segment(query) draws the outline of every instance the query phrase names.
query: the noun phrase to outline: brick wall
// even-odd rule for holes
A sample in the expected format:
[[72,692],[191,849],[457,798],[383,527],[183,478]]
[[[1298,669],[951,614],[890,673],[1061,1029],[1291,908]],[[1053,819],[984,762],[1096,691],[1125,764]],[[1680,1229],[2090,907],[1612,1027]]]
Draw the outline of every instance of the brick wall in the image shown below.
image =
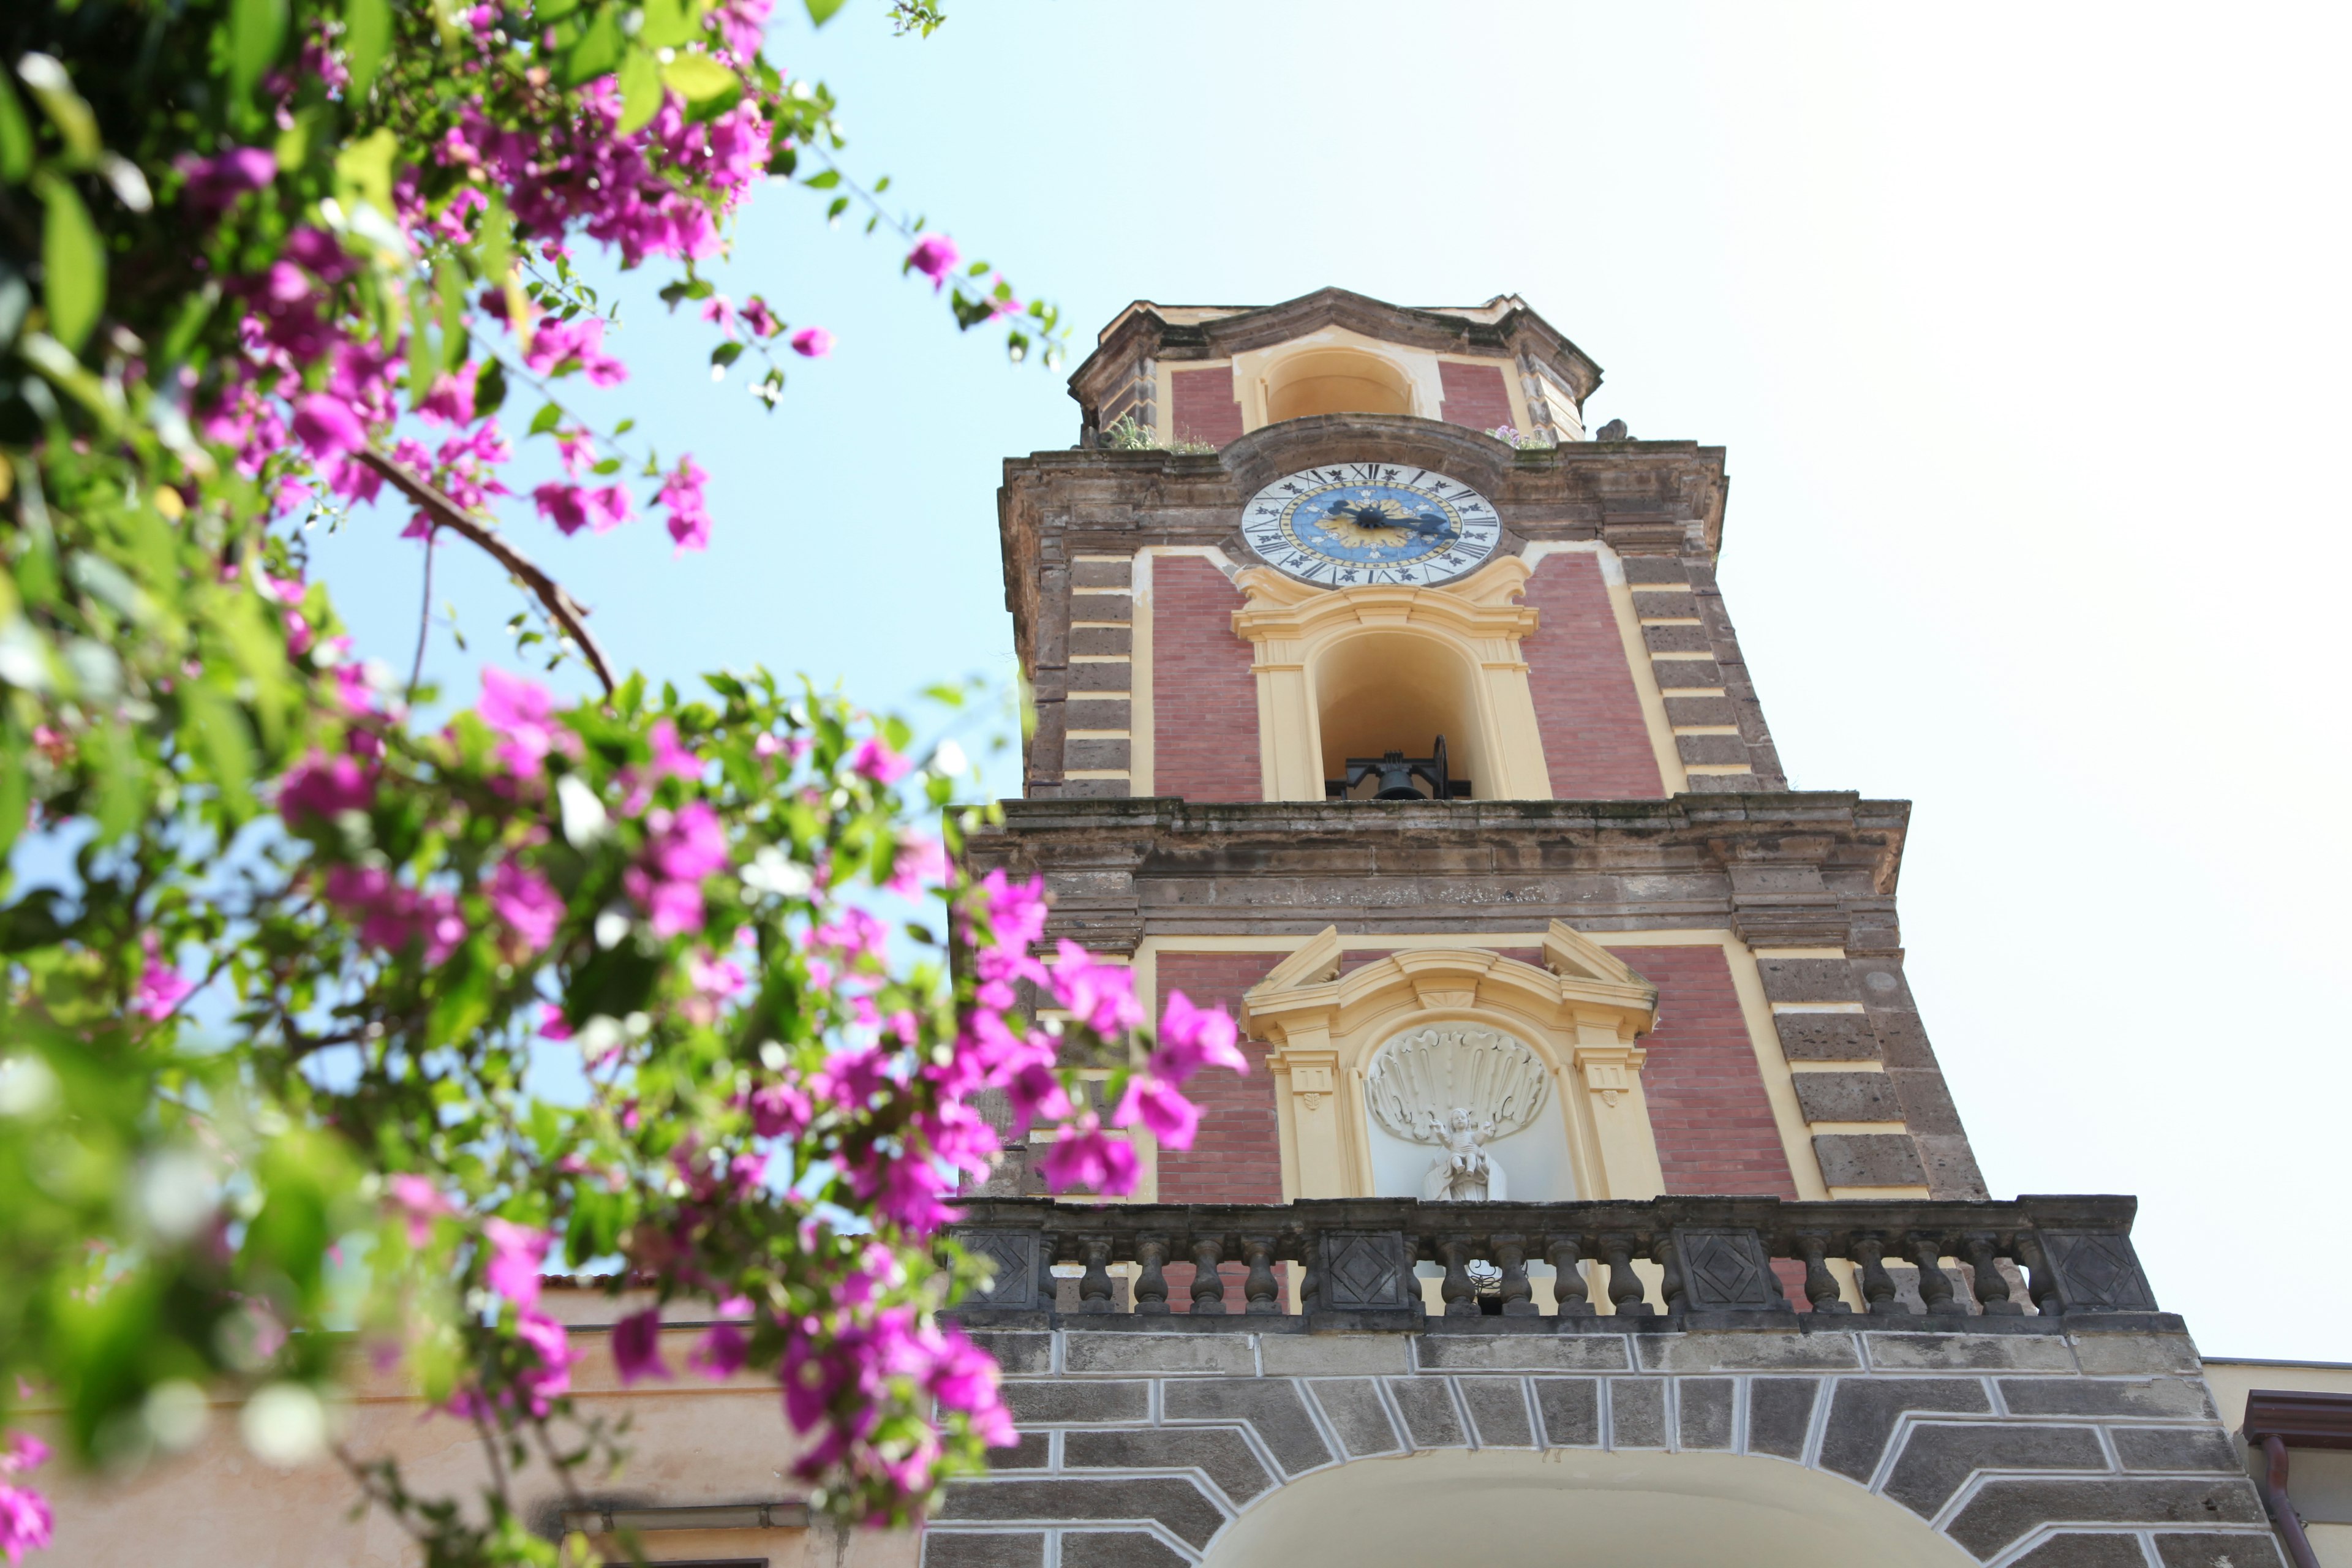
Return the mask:
[[1539,612],[1538,630],[1522,643],[1553,796],[1559,799],[1658,798],[1665,793],[1622,641],[1595,555],[1560,552],[1539,561],[1523,599]]
[[[1203,1110],[1193,1145],[1190,1151],[1160,1150],[1158,1160],[1159,1198],[1163,1203],[1281,1204],[1283,1197],[1274,1090],[1264,1042],[1242,1041],[1253,1070],[1245,1077],[1211,1068],[1189,1081],[1185,1092]],[[1164,1009],[1171,990],[1182,991],[1197,1006],[1221,1005],[1238,1017],[1244,992],[1262,980],[1283,953],[1202,954],[1161,953],[1157,962],[1158,1005]],[[1171,1311],[1189,1311],[1193,1268],[1189,1263],[1166,1266]],[[1239,1313],[1247,1304],[1241,1289],[1245,1269],[1232,1263],[1222,1268],[1228,1312]],[[1286,1287],[1287,1265],[1279,1269]]]
[[1515,423],[1504,373],[1499,366],[1466,364],[1440,361],[1442,397],[1441,419],[1486,432]]
[[1212,563],[1197,556],[1161,556],[1154,562],[1152,637],[1154,763],[1151,794],[1210,802],[1252,802],[1262,799],[1256,695],[1252,647],[1232,631],[1231,616],[1243,598]]
[[1171,419],[1174,439],[1202,441],[1221,447],[1244,434],[1241,410],[1235,398],[1231,367],[1222,367],[1175,370],[1171,374]]
[[1724,951],[1709,946],[1611,949],[1612,952],[1659,987],[1661,1026],[1643,1041],[1649,1052],[1642,1080],[1669,1194],[1798,1196]]

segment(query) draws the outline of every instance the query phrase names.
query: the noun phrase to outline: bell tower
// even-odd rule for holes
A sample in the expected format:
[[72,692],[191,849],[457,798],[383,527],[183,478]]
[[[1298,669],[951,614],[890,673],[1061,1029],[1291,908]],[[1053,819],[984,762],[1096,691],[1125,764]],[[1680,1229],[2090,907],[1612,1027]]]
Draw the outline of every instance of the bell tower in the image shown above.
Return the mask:
[[[1022,797],[971,847],[977,864],[1045,878],[1056,934],[1129,962],[1152,1006],[1174,990],[1241,1016],[1256,1071],[1200,1079],[1207,1112],[1191,1150],[1143,1150],[1145,1201],[1259,1204],[1330,1197],[1547,1201],[1741,1194],[1793,1199],[1983,1197],[1983,1185],[1904,978],[1895,898],[1908,805],[1789,786],[1715,577],[1727,497],[1722,448],[1584,427],[1600,367],[1515,296],[1460,309],[1405,309],[1329,289],[1267,308],[1129,306],[1071,378],[1081,444],[1007,462],[999,505],[1007,595],[1036,710]],[[991,1186],[1027,1191],[1017,1148]]]

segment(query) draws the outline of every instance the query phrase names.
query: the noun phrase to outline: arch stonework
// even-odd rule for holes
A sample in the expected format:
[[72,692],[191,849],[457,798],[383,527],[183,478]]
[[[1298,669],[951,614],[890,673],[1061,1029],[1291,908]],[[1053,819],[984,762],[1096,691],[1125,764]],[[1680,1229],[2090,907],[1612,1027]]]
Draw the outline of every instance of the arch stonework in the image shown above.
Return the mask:
[[[1580,1516],[1626,1531],[1630,1497],[1681,1510],[1654,1523],[1650,1563],[1742,1562],[1770,1568],[1812,1536],[1773,1516],[1769,1499],[1871,1544],[1870,1563],[2033,1568],[2281,1568],[2261,1501],[2233,1452],[2177,1319],[2101,1324],[2027,1318],[1963,1332],[1907,1331],[1832,1319],[1822,1331],[1507,1332],[1499,1320],[1433,1320],[1417,1332],[1312,1332],[1303,1320],[1081,1319],[1055,1314],[1040,1326],[975,1329],[1003,1364],[1022,1443],[997,1453],[991,1474],[953,1484],[926,1536],[925,1568],[1164,1568],[1258,1561],[1250,1542],[1296,1542],[1298,1521],[1273,1521],[1274,1509],[1344,1509],[1343,1468],[1432,1457],[1449,1478],[1445,1524],[1461,1544],[1475,1545],[1484,1507],[1548,1509],[1559,1551],[1574,1555]],[[1378,1563],[1351,1552],[1321,1560]]]

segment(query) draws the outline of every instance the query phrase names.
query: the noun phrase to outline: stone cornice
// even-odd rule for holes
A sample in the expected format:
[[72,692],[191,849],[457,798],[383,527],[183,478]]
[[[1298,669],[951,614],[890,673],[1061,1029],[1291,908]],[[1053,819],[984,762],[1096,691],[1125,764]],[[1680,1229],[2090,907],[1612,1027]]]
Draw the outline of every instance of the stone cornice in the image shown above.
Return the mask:
[[1087,409],[1097,408],[1109,389],[1145,357],[1176,360],[1218,360],[1295,339],[1335,324],[1377,340],[1443,353],[1499,357],[1526,354],[1543,365],[1573,394],[1580,406],[1601,384],[1599,365],[1536,312],[1516,303],[1490,322],[1441,311],[1400,307],[1334,287],[1280,303],[1194,322],[1171,322],[1150,302],[1139,301],[1123,312],[1069,377],[1070,395]]
[[1558,918],[1589,931],[1685,927],[1736,930],[1757,946],[1892,946],[1893,902],[1910,806],[1843,792],[1687,795],[1637,801],[1466,801],[1449,804],[1287,802],[1218,805],[1168,799],[1045,799],[1005,802],[1003,825],[973,836],[968,852],[976,867],[1048,872],[1058,929],[1100,946],[1128,950],[1149,931],[1253,930],[1306,935],[1337,921],[1353,931],[1519,930]]

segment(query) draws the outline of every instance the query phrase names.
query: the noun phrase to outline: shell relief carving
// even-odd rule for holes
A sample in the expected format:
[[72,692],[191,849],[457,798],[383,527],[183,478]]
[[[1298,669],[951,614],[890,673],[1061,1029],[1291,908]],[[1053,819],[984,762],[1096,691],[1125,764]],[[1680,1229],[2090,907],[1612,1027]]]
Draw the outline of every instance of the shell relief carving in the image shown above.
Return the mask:
[[1430,1201],[1498,1201],[1507,1196],[1505,1172],[1488,1154],[1489,1145],[1531,1126],[1546,1100],[1549,1072],[1532,1047],[1506,1033],[1478,1026],[1435,1025],[1410,1030],[1388,1041],[1376,1054],[1365,1080],[1370,1113],[1381,1127],[1399,1139],[1434,1146],[1438,1151],[1424,1179],[1423,1195]]

